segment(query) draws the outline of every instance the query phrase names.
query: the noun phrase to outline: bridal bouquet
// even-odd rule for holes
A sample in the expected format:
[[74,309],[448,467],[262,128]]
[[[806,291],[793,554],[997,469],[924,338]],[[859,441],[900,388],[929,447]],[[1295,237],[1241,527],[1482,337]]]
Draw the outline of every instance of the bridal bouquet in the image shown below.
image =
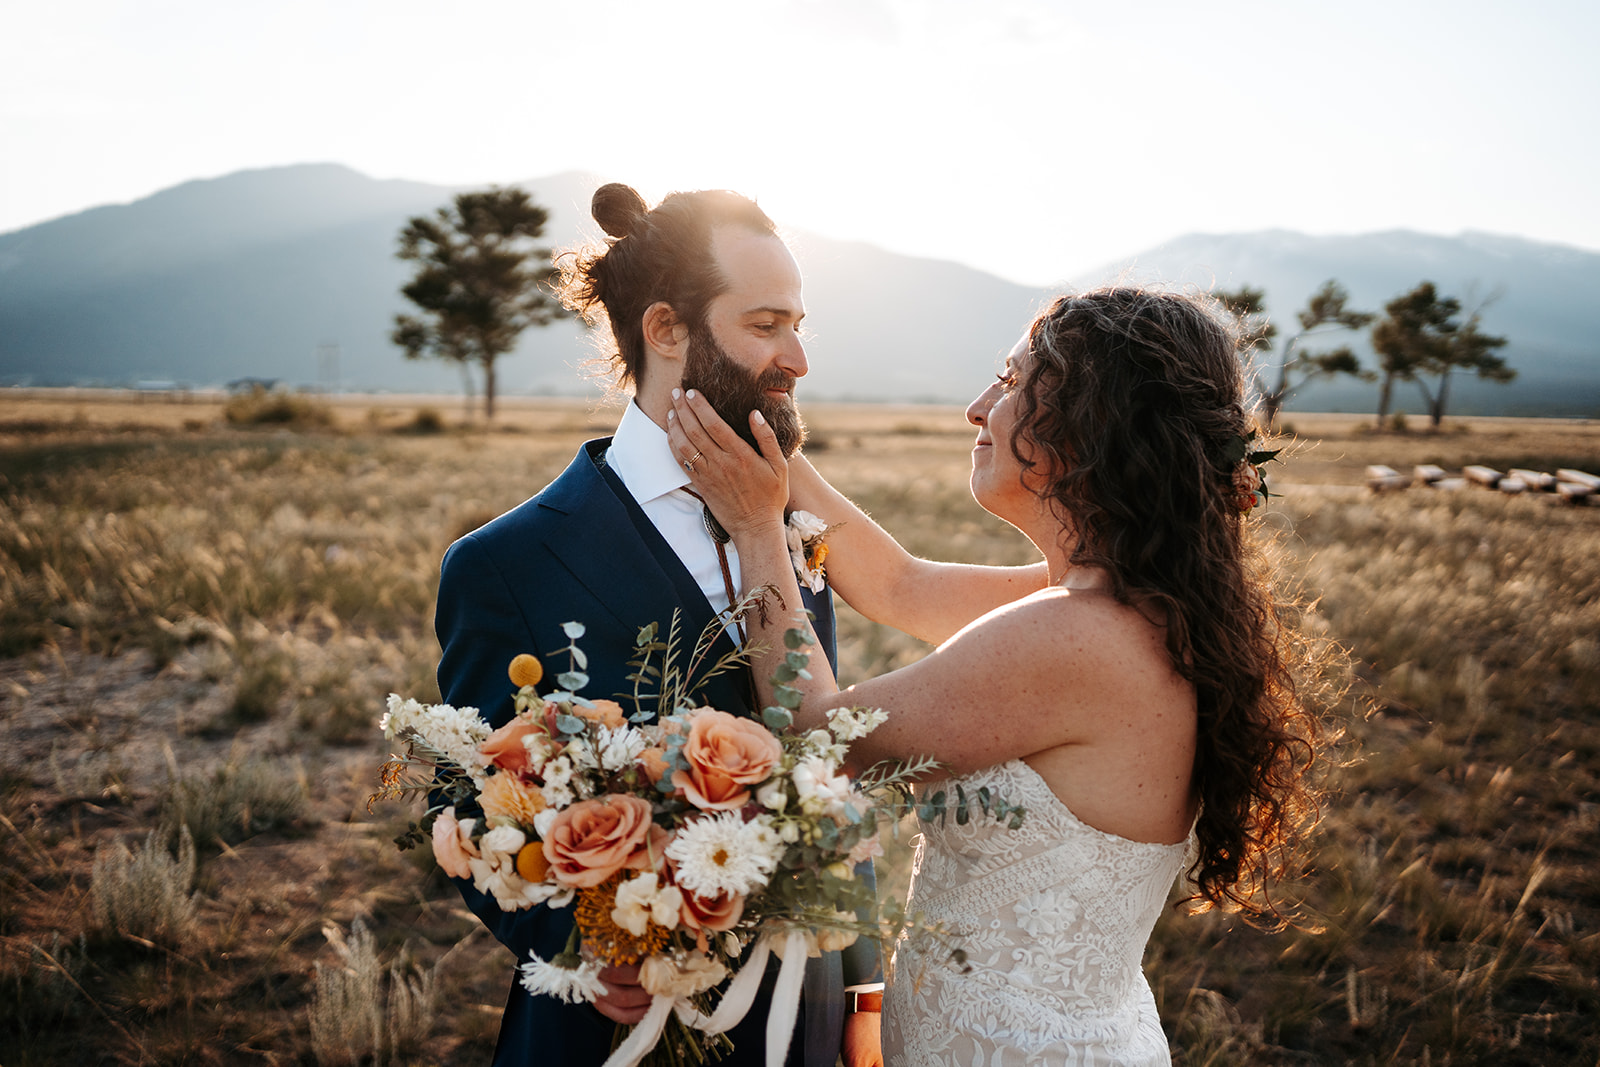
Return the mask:
[[[879,830],[909,810],[911,781],[934,767],[927,759],[876,767],[853,781],[839,770],[850,744],[886,720],[882,710],[834,709],[824,730],[789,732],[801,693],[787,684],[805,675],[809,637],[802,629],[785,633],[786,657],[776,676],[778,702],[757,721],[696,704],[688,683],[725,620],[717,620],[700,639],[682,671],[675,628],[663,642],[654,623],[640,631],[632,660],[632,713],[615,702],[578,696],[588,681],[581,623],[566,623],[568,668],[542,693],[543,666],[532,656],[518,656],[509,670],[517,691],[515,717],[492,732],[474,709],[424,705],[392,695],[381,728],[408,751],[385,764],[377,800],[427,792],[431,808],[398,840],[403,848],[430,839],[438,864],[450,875],[469,879],[507,911],[539,905],[573,909],[574,931],[565,951],[548,961],[535,956],[521,965],[521,983],[532,993],[588,1002],[605,992],[598,975],[603,966],[639,964],[641,984],[653,997],[649,1012],[607,1062],[612,1067],[635,1064],[656,1046],[670,1021],[676,1033],[657,1050],[670,1061],[717,1052],[719,1036],[745,1016],[772,952],[782,957],[768,1028],[768,1061],[782,1062],[796,1016],[805,956],[847,947],[861,935],[892,938],[918,925],[894,904],[880,905],[852,868],[881,853]],[[712,665],[707,678],[742,661],[737,652]],[[994,816],[1021,818],[997,800]],[[733,973],[715,1006],[711,994]]]

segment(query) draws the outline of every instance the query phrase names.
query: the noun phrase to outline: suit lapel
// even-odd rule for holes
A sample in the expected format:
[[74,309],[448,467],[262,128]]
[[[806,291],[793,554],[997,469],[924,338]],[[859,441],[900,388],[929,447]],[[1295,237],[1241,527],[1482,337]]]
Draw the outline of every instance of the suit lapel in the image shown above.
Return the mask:
[[[716,614],[695,581],[616,475],[602,465],[609,438],[586,443],[566,472],[539,497],[540,506],[563,514],[545,546],[611,616],[630,631],[655,620],[664,636],[677,610],[685,658]],[[702,686],[706,699],[725,711],[742,712],[750,710],[743,669],[713,678]],[[721,633],[707,657],[707,664],[734,650],[733,641]]]

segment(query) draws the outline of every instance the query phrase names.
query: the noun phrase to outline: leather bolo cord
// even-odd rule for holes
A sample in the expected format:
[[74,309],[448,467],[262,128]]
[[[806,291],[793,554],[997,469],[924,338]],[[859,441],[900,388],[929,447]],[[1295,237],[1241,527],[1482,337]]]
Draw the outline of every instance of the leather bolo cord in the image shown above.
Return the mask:
[[[731,570],[725,546],[732,538],[714,516],[704,498],[690,487],[684,485],[683,490],[703,505],[703,521],[706,531],[714,543],[722,574],[730,612],[738,601],[731,575]],[[743,628],[738,619],[733,619],[742,646],[745,639]]]

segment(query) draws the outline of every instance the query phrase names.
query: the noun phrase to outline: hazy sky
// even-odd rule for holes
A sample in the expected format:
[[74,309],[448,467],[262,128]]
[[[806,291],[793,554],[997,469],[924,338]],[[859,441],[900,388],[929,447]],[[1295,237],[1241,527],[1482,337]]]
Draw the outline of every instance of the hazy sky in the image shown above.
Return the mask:
[[650,197],[678,188],[728,186],[755,196],[780,223],[968,263],[1026,283],[1047,284],[1183,233],[1288,228],[1315,233],[1351,233],[1402,227],[1438,233],[1484,230],[1600,249],[1600,62],[1600,4],[1590,0],[1352,0],[1346,3],[1011,0],[452,0],[279,0],[250,4],[197,0],[0,0],[0,231],[240,169],[315,161],[340,161],[370,175],[454,184],[508,182],[576,169],[635,184]]

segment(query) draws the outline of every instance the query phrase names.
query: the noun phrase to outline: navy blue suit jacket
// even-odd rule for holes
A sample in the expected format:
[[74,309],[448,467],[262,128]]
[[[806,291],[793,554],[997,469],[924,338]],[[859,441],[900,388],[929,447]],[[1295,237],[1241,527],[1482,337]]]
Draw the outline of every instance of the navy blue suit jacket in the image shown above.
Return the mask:
[[[584,623],[587,634],[577,643],[588,654],[590,682],[581,695],[599,699],[631,692],[627,665],[639,628],[656,621],[665,629],[677,611],[683,641],[690,647],[716,614],[681,562],[603,460],[610,438],[587,442],[564,473],[536,496],[451,545],[442,564],[435,629],[443,651],[437,679],[445,703],[475,707],[492,726],[502,725],[515,713],[507,666],[515,654],[532,653],[550,670],[567,670],[566,660],[553,654],[568,643],[560,625],[571,620]],[[568,1005],[549,997],[533,997],[514,981],[495,1054],[495,1065],[600,1065],[609,1054],[615,1025],[587,1004]],[[838,1054],[843,1017],[843,986],[881,977],[875,945],[862,941],[844,954],[828,954],[808,967],[801,1017],[788,1062],[830,1067]],[[563,950],[572,926],[571,910],[539,907],[508,913],[466,881],[456,880],[469,906],[521,964],[532,950],[548,961]],[[744,1022],[731,1033],[736,1048],[723,1064],[762,1064],[767,1002],[759,998]],[[711,679],[702,690],[705,703],[737,714],[751,712],[747,672],[735,670]],[[815,598],[803,592],[830,663],[835,659],[833,608],[828,593]],[[734,647],[724,634],[712,650],[712,660]]]

